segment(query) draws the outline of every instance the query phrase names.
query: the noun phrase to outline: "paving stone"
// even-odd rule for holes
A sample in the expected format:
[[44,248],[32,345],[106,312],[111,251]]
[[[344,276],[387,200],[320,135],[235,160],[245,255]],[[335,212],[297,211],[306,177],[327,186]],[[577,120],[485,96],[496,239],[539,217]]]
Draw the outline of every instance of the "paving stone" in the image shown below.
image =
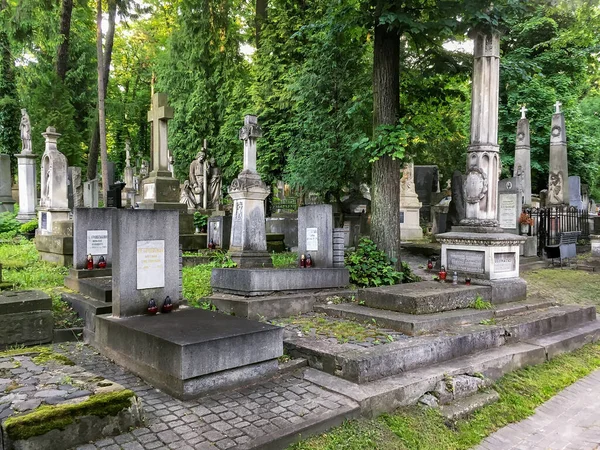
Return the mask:
[[174,432],[171,430],[166,430],[158,433],[158,438],[163,442],[167,444],[180,440],[179,436]]
[[134,442],[129,442],[121,445],[121,449],[124,450],[144,450],[144,448],[139,442],[133,441]]
[[136,438],[130,433],[126,433],[115,437],[115,442],[118,444],[122,444],[133,441]]

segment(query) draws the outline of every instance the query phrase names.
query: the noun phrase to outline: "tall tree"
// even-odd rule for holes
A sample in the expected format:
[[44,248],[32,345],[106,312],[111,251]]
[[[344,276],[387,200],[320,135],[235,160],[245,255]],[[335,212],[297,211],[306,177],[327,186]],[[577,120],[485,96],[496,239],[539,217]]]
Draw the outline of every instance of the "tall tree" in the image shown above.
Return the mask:
[[0,111],[0,152],[11,155],[11,165],[12,171],[14,174],[16,163],[15,159],[13,155],[19,152],[19,112],[17,92],[14,73],[14,63],[11,51],[9,38],[5,27],[8,5],[7,0],[1,0],[0,3]]
[[106,205],[108,188],[107,184],[108,178],[106,134],[105,99],[105,94],[103,44],[102,21],[102,0],[97,0],[97,14],[96,18],[97,30],[97,62],[98,84],[98,114],[100,146],[100,155],[102,166],[102,189],[103,199]]
[[268,0],[255,0],[255,45],[257,49],[260,47],[260,42],[261,32],[263,25],[267,18]]
[[62,39],[59,45],[58,50],[56,66],[57,70],[57,74],[61,81],[64,82],[68,67],[68,58],[72,11],[73,7],[73,0],[62,0],[62,6],[60,24],[60,29],[59,33]]
[[[116,14],[117,12],[117,0],[108,0],[108,27],[102,55],[103,65],[102,69],[103,91],[103,97],[102,101],[104,104],[108,87],[112,57],[112,53],[114,42]],[[97,167],[99,152],[101,147],[100,126],[99,114],[94,122],[88,154],[88,159],[87,176],[88,180],[96,179],[97,174]],[[104,168],[104,162],[102,164]]]

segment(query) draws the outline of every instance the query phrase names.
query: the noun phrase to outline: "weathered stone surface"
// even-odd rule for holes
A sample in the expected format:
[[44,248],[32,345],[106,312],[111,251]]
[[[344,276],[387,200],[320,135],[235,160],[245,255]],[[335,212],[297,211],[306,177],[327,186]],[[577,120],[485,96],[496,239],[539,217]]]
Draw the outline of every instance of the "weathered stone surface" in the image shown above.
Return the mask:
[[311,205],[298,208],[298,254],[310,254],[312,258],[314,266],[320,268],[329,268],[333,267],[333,214],[332,205],[328,204],[321,205]]
[[109,303],[112,302],[112,276],[83,277],[79,278],[74,277],[70,274],[69,276],[65,277],[64,282],[65,286],[74,291],[90,297],[96,300]]
[[486,286],[473,285],[469,286],[431,281],[420,282],[380,287],[359,289],[358,298],[363,301],[365,305],[374,308],[396,311],[412,314],[427,314],[469,307],[479,294],[484,300],[491,301],[491,289]]
[[499,400],[499,394],[495,391],[483,392],[477,393],[469,397],[462,398],[449,405],[445,405],[440,408],[440,413],[449,420],[456,420],[464,418],[481,408]]
[[141,316],[119,319],[108,316],[96,317],[95,343],[102,352],[160,388],[179,398],[190,398],[213,389],[227,388],[250,382],[273,373],[277,368],[276,358],[282,355],[282,328],[199,309],[188,309],[167,314],[155,316]]
[[[116,223],[116,208],[75,208],[73,215],[73,249],[74,265],[75,269],[86,269],[87,255],[91,253],[94,260],[94,265],[96,265],[100,256],[104,256],[107,263],[107,267],[111,267],[113,262],[113,228]],[[100,246],[93,245],[100,240],[106,243],[106,253],[98,251]],[[106,238],[101,239],[96,237],[106,234]]]
[[8,314],[3,314],[0,318],[0,347],[5,348],[15,344],[31,345],[47,343],[52,341],[52,332],[54,321],[51,311],[47,310],[36,310],[27,312]]
[[16,219],[23,223],[34,219],[36,216],[35,208],[37,207],[37,182],[36,155],[30,154],[17,154],[18,166],[19,196],[19,213]]
[[31,290],[24,291],[6,291],[0,294],[0,316],[26,312],[46,310],[49,311],[52,309],[52,300],[47,294],[41,291]]
[[523,194],[523,204],[527,205],[531,205],[532,196],[531,189],[530,135],[529,122],[525,114],[527,110],[525,107],[521,107],[522,116],[517,125],[517,129],[515,153],[515,159],[513,171],[513,177],[517,178]]
[[275,269],[212,269],[211,284],[213,291],[238,295],[251,296],[265,295],[275,292],[324,289],[346,287],[349,283],[349,274],[347,269],[339,268]]
[[12,179],[10,165],[10,156],[7,154],[0,154],[0,212],[13,212],[15,201],[12,197]]
[[548,193],[546,206],[568,205],[570,199],[568,177],[568,168],[567,145],[564,114],[560,110],[561,103],[557,101],[556,110],[552,117],[550,144],[550,155],[549,170]]
[[425,394],[419,399],[418,403],[422,404],[429,407],[435,408],[439,406],[439,402],[437,398],[434,395],[430,394]]
[[285,215],[281,215],[273,214],[272,216],[266,218],[266,233],[283,233],[285,245],[290,248],[298,247],[298,220],[297,215],[294,217],[289,217]]
[[[145,313],[149,299],[154,298],[161,303],[168,296],[176,303],[180,300],[181,282],[179,274],[179,238],[178,233],[172,230],[178,230],[179,212],[170,210],[131,210],[119,209],[117,213],[115,228],[113,234],[113,289],[112,293],[113,309],[113,314],[118,317],[137,315]],[[163,258],[162,262],[153,263],[158,274],[163,274],[164,282],[162,287],[145,288],[138,276],[148,273],[146,268],[138,270],[138,252],[141,245],[148,241],[163,245],[163,251],[156,254]]]

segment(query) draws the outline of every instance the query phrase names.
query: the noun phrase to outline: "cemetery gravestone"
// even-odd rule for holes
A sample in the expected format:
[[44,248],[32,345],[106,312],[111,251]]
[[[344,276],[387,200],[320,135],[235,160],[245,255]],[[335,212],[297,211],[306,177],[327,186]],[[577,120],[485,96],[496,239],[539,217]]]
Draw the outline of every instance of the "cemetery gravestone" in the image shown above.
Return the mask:
[[217,249],[228,250],[230,246],[231,226],[232,220],[231,216],[212,216],[208,219],[207,228],[208,233],[207,237],[208,243],[213,242],[216,246]]
[[521,189],[519,187],[519,180],[516,176],[505,180],[500,180],[498,184],[498,212],[499,226],[506,231],[515,234],[519,234],[519,223],[518,219],[522,210],[522,199],[523,197]]
[[99,194],[98,181],[99,180],[96,179],[85,182],[84,183],[83,195],[84,199],[84,207],[89,208],[97,208],[99,205]]
[[113,249],[112,230],[115,225],[116,215],[116,210],[113,208],[78,208],[74,211],[73,218],[73,238],[74,242],[73,249],[74,261],[73,265],[76,270],[84,270],[87,266],[87,255],[91,254],[94,262],[94,267],[96,267],[100,256],[104,257],[109,269],[113,263]]
[[567,205],[570,201],[568,168],[567,145],[564,114],[560,110],[561,103],[557,101],[555,105],[556,110],[552,117],[551,129],[550,148],[549,177],[548,185],[547,206],[554,206]]
[[68,167],[68,201],[69,209],[73,210],[74,208],[83,207],[83,190],[81,172],[81,167]]
[[414,170],[415,190],[421,203],[420,216],[420,222],[427,223],[430,221],[430,208],[431,206],[433,193],[438,192],[439,182],[439,174],[438,167],[434,165],[415,165]]
[[20,126],[22,145],[22,150],[20,154],[16,155],[18,163],[19,201],[19,213],[16,219],[23,223],[30,221],[36,217],[37,197],[37,187],[36,156],[32,153],[31,132],[31,126],[28,114],[25,109],[21,109],[22,117]]
[[328,204],[321,205],[311,205],[298,208],[298,255],[306,255],[310,254],[315,267],[325,268],[329,268],[333,267],[333,214],[332,205]]
[[524,205],[531,205],[531,173],[530,150],[530,135],[529,122],[526,116],[527,110],[524,105],[521,109],[522,116],[517,125],[517,129],[515,153],[515,158],[513,174],[518,180],[518,187],[522,192]]
[[15,202],[12,196],[12,179],[10,165],[10,156],[7,154],[0,154],[0,212],[13,212]]
[[423,233],[420,224],[420,212],[421,204],[415,190],[414,169],[414,164],[411,162],[404,165],[403,173],[400,185],[400,195],[399,199],[400,205],[400,224],[401,238],[403,241],[418,240],[423,238]]
[[585,209],[583,202],[582,204],[581,185],[581,181],[579,176],[568,176],[569,196],[569,206],[575,207],[579,210]]

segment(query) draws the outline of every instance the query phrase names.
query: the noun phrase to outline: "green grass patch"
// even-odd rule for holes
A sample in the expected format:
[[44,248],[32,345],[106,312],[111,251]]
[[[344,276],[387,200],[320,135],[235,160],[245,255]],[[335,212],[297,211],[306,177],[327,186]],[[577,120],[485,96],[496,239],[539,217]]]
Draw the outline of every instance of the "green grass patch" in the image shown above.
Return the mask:
[[314,437],[289,447],[296,450],[331,450],[338,449],[357,450],[369,448],[375,449],[462,450],[466,450],[478,444],[486,437],[506,425],[520,421],[532,415],[536,408],[579,379],[600,368],[600,343],[587,345],[572,353],[561,355],[550,361],[540,365],[532,366],[509,373],[497,381],[493,387],[500,395],[500,400],[477,411],[468,418],[449,423],[439,414],[438,410],[415,406],[403,408],[374,420],[363,420],[347,422],[323,435]]
[[484,300],[478,293],[475,300],[468,307],[473,308],[479,310],[485,310],[493,308],[491,302]]
[[[0,352],[0,358],[26,355],[34,357],[32,359],[35,364],[42,365],[46,364],[49,361],[56,361],[62,364],[71,366],[75,365],[74,362],[64,355],[53,351],[52,347],[39,346],[27,347],[17,346]],[[19,361],[13,361],[16,363]]]
[[186,298],[191,306],[197,307],[201,306],[201,299],[206,297],[212,294],[212,290],[210,284],[210,280],[212,269],[216,267],[214,263],[204,264],[191,267],[183,267],[182,272],[183,297]]
[[298,268],[298,257],[297,253],[291,252],[284,252],[282,253],[273,253],[271,256],[274,268]]
[[131,405],[131,398],[136,395],[128,389],[122,391],[93,395],[87,400],[80,403],[54,406],[48,405],[42,405],[30,413],[20,416],[7,418],[3,425],[11,440],[24,440],[36,436],[40,436],[54,429],[64,429],[78,418],[84,416],[96,416],[100,417],[113,416]]
[[521,275],[528,282],[528,297],[532,298],[536,297],[561,303],[570,304],[568,303],[587,304],[600,306],[600,273],[577,270],[562,269],[557,268],[553,269],[543,269],[525,272]]

